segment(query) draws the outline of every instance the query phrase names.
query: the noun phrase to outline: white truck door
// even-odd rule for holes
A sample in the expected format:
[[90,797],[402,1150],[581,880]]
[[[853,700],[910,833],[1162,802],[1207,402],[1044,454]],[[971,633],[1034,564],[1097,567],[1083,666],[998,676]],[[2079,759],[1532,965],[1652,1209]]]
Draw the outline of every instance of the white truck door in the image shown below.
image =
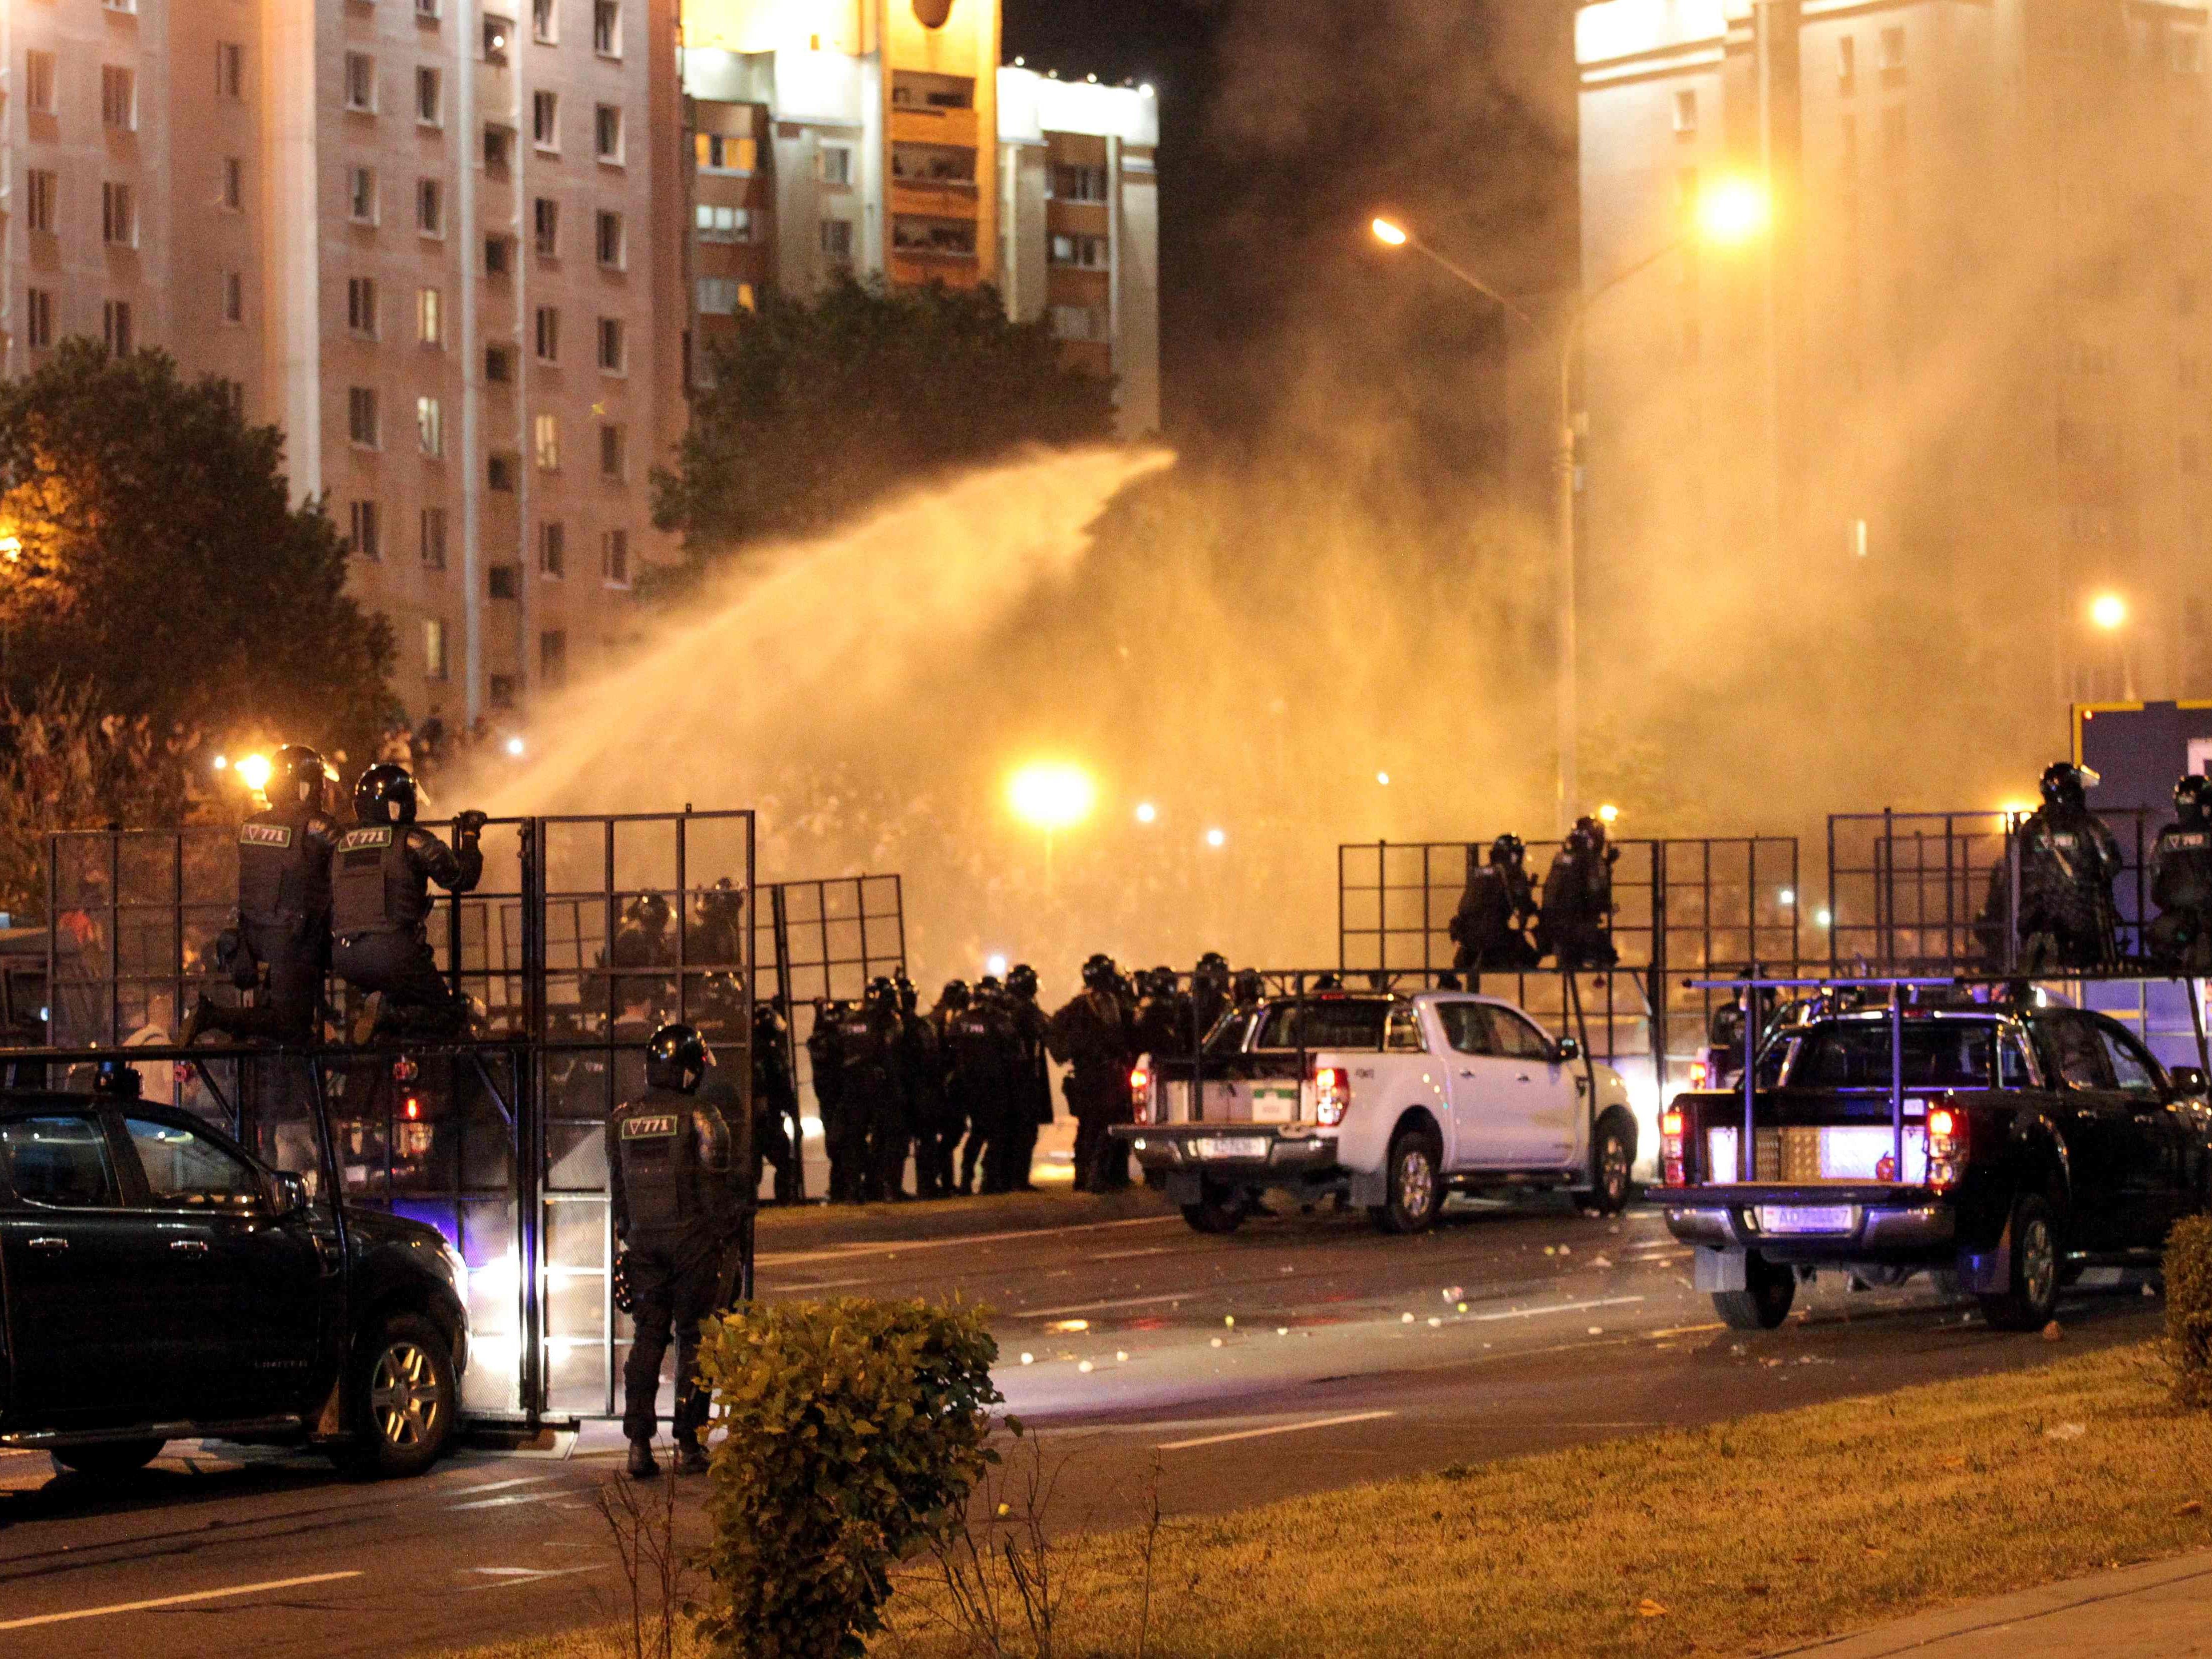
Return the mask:
[[1528,1167],[1546,1164],[1547,1132],[1540,1119],[1538,1091],[1520,1079],[1531,1069],[1526,1061],[1502,1054],[1487,1005],[1472,1000],[1436,1003],[1437,1018],[1451,1051],[1446,1057],[1448,1102],[1452,1122],[1450,1167],[1455,1170]]
[[1576,1151],[1579,1122],[1583,1114],[1581,1066],[1558,1061],[1552,1042],[1519,1011],[1494,1003],[1485,1005],[1498,1051],[1511,1069],[1514,1090],[1522,1102],[1514,1110],[1515,1120],[1526,1125],[1527,1162],[1545,1165],[1559,1165],[1572,1160]]

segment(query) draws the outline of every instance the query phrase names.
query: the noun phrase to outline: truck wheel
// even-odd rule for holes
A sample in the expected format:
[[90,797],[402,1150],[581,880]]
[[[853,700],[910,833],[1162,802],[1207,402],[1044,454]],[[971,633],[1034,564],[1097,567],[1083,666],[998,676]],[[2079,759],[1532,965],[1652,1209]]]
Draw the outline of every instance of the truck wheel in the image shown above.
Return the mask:
[[1240,1194],[1216,1182],[1206,1180],[1201,1182],[1200,1200],[1180,1206],[1184,1219],[1194,1231],[1206,1235],[1226,1235],[1236,1231],[1247,1213]]
[[1794,1304],[1796,1274],[1789,1267],[1770,1263],[1756,1250],[1749,1250],[1745,1256],[1746,1290],[1712,1292],[1712,1301],[1717,1312],[1730,1328],[1741,1330],[1773,1329],[1784,1322]]
[[50,1454],[55,1462],[65,1468],[95,1479],[117,1479],[136,1473],[152,1461],[167,1443],[163,1439],[149,1439],[103,1443],[53,1449]]
[[1401,1130],[1391,1142],[1386,1171],[1388,1200],[1384,1205],[1370,1207],[1370,1216],[1381,1231],[1405,1236],[1426,1231],[1433,1223],[1442,1205],[1441,1148],[1434,1132],[1418,1126]]
[[2057,1226],[2048,1200],[2038,1193],[2023,1193],[2015,1198],[2010,1221],[2010,1282],[2006,1292],[1978,1297],[1987,1321],[1993,1328],[2009,1330],[2038,1330],[2049,1322],[2055,1310],[2059,1283],[2061,1252]]
[[1616,1117],[1609,1116],[1598,1125],[1591,1155],[1592,1186],[1572,1194],[1579,1205],[1601,1216],[1617,1215],[1626,1210],[1632,1191],[1631,1172],[1634,1159],[1632,1132]]
[[397,1314],[385,1320],[356,1350],[353,1378],[352,1440],[334,1455],[342,1470],[360,1479],[404,1478],[424,1474],[449,1445],[457,1424],[458,1396],[453,1364],[446,1339],[432,1322],[417,1314]]

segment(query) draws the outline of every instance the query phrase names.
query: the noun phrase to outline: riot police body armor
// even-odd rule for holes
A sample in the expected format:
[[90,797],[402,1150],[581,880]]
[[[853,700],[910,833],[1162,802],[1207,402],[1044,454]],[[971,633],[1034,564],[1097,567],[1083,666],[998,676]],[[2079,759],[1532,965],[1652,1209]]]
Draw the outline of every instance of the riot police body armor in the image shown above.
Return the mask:
[[1618,956],[1609,935],[1608,920],[1613,910],[1611,868],[1620,851],[1607,844],[1602,825],[1589,817],[1580,817],[1553,861],[1544,884],[1539,914],[1537,950],[1552,953],[1561,969],[1608,969],[1617,964]]
[[1054,1121],[1048,1045],[1048,1019],[1038,1003],[1039,980],[1032,966],[1018,963],[1007,974],[1004,1005],[1014,1027],[1019,1053],[1014,1098],[1011,1109],[1004,1165],[1012,1190],[1033,1191],[1030,1175],[1040,1129]]
[[741,1187],[734,1178],[730,1124],[714,1095],[701,1088],[713,1058],[701,1036],[690,1027],[672,1024],[654,1033],[647,1050],[647,1089],[609,1117],[605,1131],[611,1206],[633,1303],[634,1342],[624,1369],[624,1434],[631,1445],[631,1473],[649,1475],[660,1369],[673,1335],[678,1358],[674,1431],[684,1468],[705,1467],[697,1437],[707,1419],[709,1398],[696,1371],[702,1322],[725,1304],[731,1291],[726,1261],[745,1212]]
[[1019,1033],[1008,999],[994,983],[987,981],[964,1008],[947,1022],[947,1042],[955,1089],[967,1112],[970,1127],[962,1190],[971,1190],[980,1156],[984,1194],[1009,1191],[1018,1183],[1012,1160],[1022,1140],[1016,1121],[1025,1107],[1022,1091],[1024,1053]]
[[472,890],[481,876],[483,813],[461,814],[456,849],[415,823],[416,794],[412,779],[396,764],[381,763],[365,771],[355,792],[358,824],[340,837],[333,863],[335,965],[342,977],[357,991],[368,994],[352,1025],[352,1041],[362,1043],[386,1023],[403,1033],[438,1038],[458,1036],[466,1028],[467,1004],[440,975],[424,926],[433,908],[428,890],[433,880],[455,896]]
[[2160,913],[2148,928],[2149,951],[2158,960],[2199,973],[2212,968],[2212,779],[2191,775],[2178,781],[2173,792],[2178,822],[2160,830],[2151,855],[2152,896]]
[[1052,1016],[1048,1038],[1052,1055],[1072,1067],[1066,1085],[1077,1121],[1076,1183],[1077,1189],[1100,1193],[1128,1186],[1128,1146],[1107,1133],[1112,1123],[1132,1121],[1133,1111],[1127,1078],[1134,1053],[1130,1013],[1119,994],[1119,975],[1111,959],[1099,953],[1088,959],[1082,972],[1085,990]]
[[757,1191],[763,1162],[775,1171],[774,1196],[778,1204],[798,1202],[803,1195],[799,1149],[802,1144],[797,1091],[787,1050],[788,1029],[775,1003],[764,1002],[754,1006],[751,1027],[753,1154],[750,1190]]
[[1474,848],[1468,848],[1468,880],[1449,932],[1457,947],[1453,965],[1458,970],[1519,972],[1535,966],[1539,956],[1524,929],[1539,916],[1531,880],[1525,869],[1525,846],[1516,836],[1502,835],[1488,848],[1486,865],[1476,866]]
[[845,1097],[840,1028],[851,1010],[842,1002],[827,1000],[816,1003],[812,1028],[805,1042],[828,1164],[828,1202],[857,1201],[859,1168],[848,1157],[851,1140]]
[[1144,994],[1137,1007],[1133,1040],[1138,1051],[1162,1056],[1189,1055],[1196,1041],[1194,1027],[1197,1017],[1195,998],[1182,994],[1174,970],[1163,965],[1142,975]]
[[[2089,774],[2064,762],[2048,767],[2040,783],[2044,805],[2021,823],[2017,832],[2020,892],[2017,927],[2024,969],[2055,965],[2087,968],[2109,964],[2118,957],[2111,887],[2124,862],[2117,839],[2085,805]],[[1992,872],[1990,903],[1999,917],[2009,902],[2010,870],[2002,861]]]
[[1207,1035],[1231,1006],[1231,969],[1227,959],[1218,951],[1208,951],[1200,957],[1194,970],[1189,994],[1191,1014],[1199,1038]]
[[259,993],[252,1008],[223,1008],[201,998],[182,1034],[187,1047],[201,1030],[298,1043],[313,1040],[331,948],[332,885],[331,860],[342,832],[322,807],[327,769],[319,752],[289,744],[279,751],[271,770],[271,807],[246,819],[239,831],[238,954],[234,959],[234,982]]
[[851,1202],[879,1201],[895,1196],[904,1198],[903,1169],[906,1155],[906,1103],[901,1077],[905,1028],[892,981],[880,977],[871,982],[865,1003],[839,1024],[837,1038],[842,1067],[848,1162],[857,1176],[857,1191],[848,1194]]

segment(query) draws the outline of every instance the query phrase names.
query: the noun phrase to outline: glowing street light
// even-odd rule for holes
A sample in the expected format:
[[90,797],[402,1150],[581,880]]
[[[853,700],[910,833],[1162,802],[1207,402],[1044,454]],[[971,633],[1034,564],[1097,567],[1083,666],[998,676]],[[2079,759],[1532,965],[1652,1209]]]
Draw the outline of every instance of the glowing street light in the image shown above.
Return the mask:
[[1154,823],[1158,816],[1157,808],[1153,803],[1147,801],[1139,803],[1134,810],[1134,817],[1139,823],[1147,824]]
[[258,753],[243,757],[236,763],[235,771],[248,787],[257,793],[264,790],[271,773],[271,765],[267,757]]
[[1003,981],[1008,970],[1008,960],[1005,955],[994,953],[987,957],[985,967],[987,975]]
[[1073,827],[1089,817],[1096,804],[1096,786],[1090,775],[1079,766],[1060,763],[1037,763],[1021,768],[1010,778],[1007,792],[1008,803],[1016,816],[1032,827],[1051,833]]
[[1226,838],[1224,830],[1217,827],[1209,829],[1206,833],[1205,840],[1209,848],[1218,848],[1224,845]]
[[1410,239],[1407,232],[1389,220],[1379,216],[1371,221],[1372,234],[1380,240],[1389,246],[1405,246]]
[[1386,771],[1378,771],[1376,781],[1379,786],[1388,787],[1390,782],[1390,775]]
[[2117,593],[2106,592],[2094,597],[2089,607],[2089,617],[2094,626],[2106,631],[2115,631],[2124,624],[2129,615],[2125,601]]
[[1698,197],[1697,214],[1699,230],[1707,240],[1723,246],[1736,246],[1765,231],[1771,216],[1771,204],[1768,192],[1755,182],[1741,177],[1720,179],[1705,188]]
[[1600,805],[1596,815],[1600,822],[1609,827],[1617,821],[1620,816],[1620,810],[1617,805],[1608,803]]
[[524,755],[526,748],[525,740],[519,735],[509,737],[505,744],[506,752],[511,757],[519,758]]

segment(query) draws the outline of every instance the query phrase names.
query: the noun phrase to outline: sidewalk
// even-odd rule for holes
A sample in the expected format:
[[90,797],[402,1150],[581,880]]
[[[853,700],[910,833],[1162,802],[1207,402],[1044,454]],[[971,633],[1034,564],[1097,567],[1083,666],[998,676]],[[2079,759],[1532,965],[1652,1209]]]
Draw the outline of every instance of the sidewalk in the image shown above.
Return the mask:
[[2185,1656],[2212,1655],[2212,1551],[2194,1553],[1918,1615],[1859,1633],[1781,1650],[1768,1659],[1798,1654],[1824,1659],[1882,1659],[1910,1654],[1916,1659],[2068,1659],[2094,1655],[2098,1659],[2184,1659]]

